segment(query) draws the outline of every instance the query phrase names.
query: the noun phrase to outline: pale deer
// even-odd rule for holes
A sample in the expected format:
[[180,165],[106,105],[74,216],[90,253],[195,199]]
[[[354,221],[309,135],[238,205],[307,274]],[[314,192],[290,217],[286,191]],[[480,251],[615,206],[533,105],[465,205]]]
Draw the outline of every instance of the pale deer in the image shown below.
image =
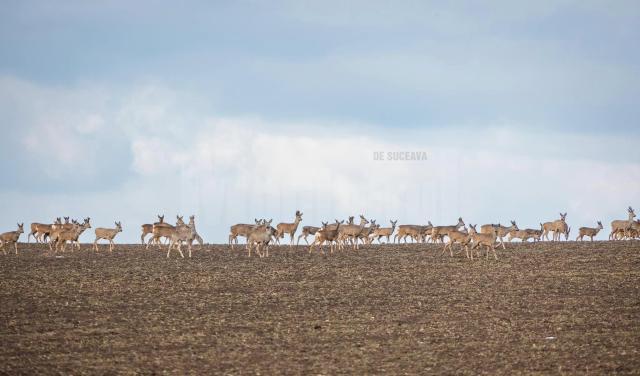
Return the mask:
[[613,240],[613,234],[619,231],[623,232],[623,233],[627,231],[630,227],[636,215],[632,207],[630,205],[628,208],[628,220],[615,220],[611,222],[611,232],[609,236],[609,240]]
[[167,258],[170,258],[170,253],[172,248],[177,245],[177,249],[181,257],[184,258],[184,255],[181,250],[182,243],[186,243],[188,248],[189,256],[191,259],[192,255],[192,244],[197,234],[195,230],[195,223],[192,219],[189,224],[185,224],[182,221],[182,224],[177,224],[174,229],[171,233],[169,240],[170,240],[167,253]]
[[500,245],[502,245],[503,249],[507,249],[506,248],[503,241],[503,237],[507,236],[510,231],[518,231],[519,229],[515,221],[511,219],[511,226],[508,227],[497,224],[490,224],[482,225],[480,233],[486,234],[490,234],[496,232]]
[[189,218],[189,228],[190,226],[192,233],[193,231],[193,237],[192,242],[195,241],[201,246],[203,246],[204,242],[202,238],[198,233],[195,226],[195,217],[196,216],[192,215]]
[[[270,227],[272,220],[264,222],[253,229],[251,231],[248,235],[247,240],[248,256],[251,257],[251,250],[255,244],[256,249],[256,253],[262,258],[266,255],[268,257],[269,244],[272,239],[273,233]],[[265,250],[266,254],[261,251]]]
[[603,229],[603,225],[602,225],[601,221],[597,221],[597,223],[598,227],[594,228],[586,227],[580,227],[579,230],[579,234],[575,241],[579,241],[578,240],[582,241],[584,236],[589,236],[592,242],[593,238],[597,235],[599,231]]
[[7,255],[6,251],[5,246],[12,244],[14,245],[16,255],[18,254],[18,250],[17,243],[21,234],[24,233],[24,229],[23,224],[17,224],[17,230],[13,231],[7,232],[0,234],[0,247],[2,248],[4,255]]
[[97,244],[99,240],[104,239],[109,242],[109,251],[112,252],[113,250],[114,244],[113,240],[118,233],[122,232],[122,227],[120,222],[115,222],[116,227],[112,229],[110,228],[97,228],[94,230],[95,234],[94,247],[95,251],[98,252],[98,246]]
[[279,223],[276,227],[277,231],[276,238],[279,243],[279,238],[284,238],[285,234],[290,234],[290,247],[294,246],[293,245],[295,232],[296,232],[299,224],[302,220],[303,213],[298,210],[296,210],[294,222],[292,223]]
[[391,226],[392,227],[379,227],[374,230],[371,236],[374,239],[371,241],[376,240],[380,243],[380,238],[385,237],[386,237],[387,242],[388,244],[390,240],[390,236],[394,233],[396,227],[397,221],[390,220]]
[[378,228],[380,227],[377,223],[376,225],[376,220],[371,220],[369,226],[364,228],[363,229],[358,235],[353,238],[357,242],[362,241],[363,244],[370,244],[370,240],[369,236]]

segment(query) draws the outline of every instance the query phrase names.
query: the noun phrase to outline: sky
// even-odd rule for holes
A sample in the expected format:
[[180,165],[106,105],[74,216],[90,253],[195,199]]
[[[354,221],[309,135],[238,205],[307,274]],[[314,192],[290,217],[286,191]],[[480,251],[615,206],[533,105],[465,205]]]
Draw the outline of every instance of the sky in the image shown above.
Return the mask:
[[[121,242],[139,242],[141,224],[156,221],[156,215],[196,215],[197,230],[207,242],[226,243],[230,225],[262,218],[291,223],[297,210],[304,212],[302,226],[361,214],[384,225],[397,218],[399,224],[454,224],[460,215],[468,223],[507,223],[514,218],[521,228],[535,228],[567,211],[570,227],[594,226],[601,219],[607,233],[611,219],[625,219],[628,205],[640,208],[640,4],[636,1],[445,1],[189,1],[181,3],[157,1],[25,1],[0,3],[0,127],[4,141],[0,147],[0,231],[14,230],[16,222],[51,223],[56,216],[91,217],[93,227],[114,227],[113,221],[122,221]],[[395,151],[427,154],[426,160],[389,160]],[[92,232],[81,239],[92,242]]]

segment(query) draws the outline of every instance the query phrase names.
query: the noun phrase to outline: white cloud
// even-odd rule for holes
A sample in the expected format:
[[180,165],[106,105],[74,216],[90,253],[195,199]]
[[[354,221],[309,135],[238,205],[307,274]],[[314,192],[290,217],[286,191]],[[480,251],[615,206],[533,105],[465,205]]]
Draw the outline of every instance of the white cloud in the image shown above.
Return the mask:
[[[64,214],[93,217],[98,225],[109,225],[116,219],[125,222],[124,240],[136,241],[140,224],[154,220],[156,214],[197,214],[200,231],[209,241],[223,242],[230,224],[265,217],[288,222],[297,208],[305,213],[304,224],[361,213],[382,223],[398,218],[401,223],[449,223],[461,215],[470,223],[518,221],[521,226],[536,226],[538,222],[554,219],[559,211],[568,211],[570,222],[577,227],[624,216],[624,208],[640,201],[640,192],[634,184],[640,180],[640,164],[633,137],[576,133],[541,134],[534,128],[511,124],[479,125],[475,128],[387,129],[365,124],[313,121],[278,122],[253,116],[223,117],[191,105],[192,97],[159,85],[146,85],[126,91],[75,89],[59,90],[33,87],[15,100],[19,102],[56,102],[56,106],[29,107],[34,113],[24,125],[30,136],[25,139],[26,153],[39,157],[49,156],[48,165],[72,171],[99,170],[99,155],[90,149],[101,143],[107,129],[122,139],[132,153],[124,170],[117,171],[127,177],[123,185],[83,192],[0,192],[2,202],[8,203],[2,224],[8,226],[15,221],[45,220]],[[409,162],[373,160],[374,151],[427,151],[429,160]],[[125,99],[100,107],[104,97]],[[95,178],[86,172],[83,179]]]

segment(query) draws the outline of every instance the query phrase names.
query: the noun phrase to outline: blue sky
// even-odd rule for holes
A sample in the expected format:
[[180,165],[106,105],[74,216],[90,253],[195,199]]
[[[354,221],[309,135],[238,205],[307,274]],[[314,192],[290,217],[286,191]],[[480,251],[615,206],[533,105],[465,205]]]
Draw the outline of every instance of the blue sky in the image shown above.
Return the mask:
[[[0,149],[2,228],[11,229],[15,222],[48,221],[58,215],[93,216],[94,226],[123,221],[125,241],[136,240],[140,224],[154,220],[155,214],[197,214],[203,237],[212,242],[225,241],[228,225],[258,217],[273,217],[275,222],[291,220],[296,209],[302,209],[307,223],[361,213],[385,223],[396,218],[402,223],[453,222],[460,214],[472,223],[518,221],[521,227],[533,227],[565,210],[576,227],[625,216],[625,206],[637,204],[640,197],[639,106],[640,90],[640,6],[634,1],[478,2],[310,2],[188,2],[178,7],[169,2],[50,2],[3,2],[0,14],[0,112],[5,143]],[[426,151],[431,158],[425,162],[374,162],[373,151],[385,151]]]

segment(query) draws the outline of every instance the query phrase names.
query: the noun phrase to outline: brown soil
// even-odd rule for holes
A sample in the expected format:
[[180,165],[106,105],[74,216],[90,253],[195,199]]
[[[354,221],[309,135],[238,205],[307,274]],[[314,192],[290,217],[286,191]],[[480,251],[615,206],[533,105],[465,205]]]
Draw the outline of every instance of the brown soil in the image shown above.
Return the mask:
[[229,252],[225,246],[211,246],[195,251],[192,259],[166,258],[164,252],[120,245],[112,255],[103,246],[97,255],[86,244],[81,251],[66,252],[61,259],[46,255],[42,246],[20,244],[20,255],[0,256],[0,373],[18,374],[51,373],[174,373],[289,374],[390,373],[579,374],[640,373],[640,242],[561,243],[513,244],[498,252],[500,260],[467,260],[459,253],[451,258],[432,245],[376,246],[324,256],[316,253],[310,256],[305,249],[273,248],[270,258],[247,257],[244,251]]

